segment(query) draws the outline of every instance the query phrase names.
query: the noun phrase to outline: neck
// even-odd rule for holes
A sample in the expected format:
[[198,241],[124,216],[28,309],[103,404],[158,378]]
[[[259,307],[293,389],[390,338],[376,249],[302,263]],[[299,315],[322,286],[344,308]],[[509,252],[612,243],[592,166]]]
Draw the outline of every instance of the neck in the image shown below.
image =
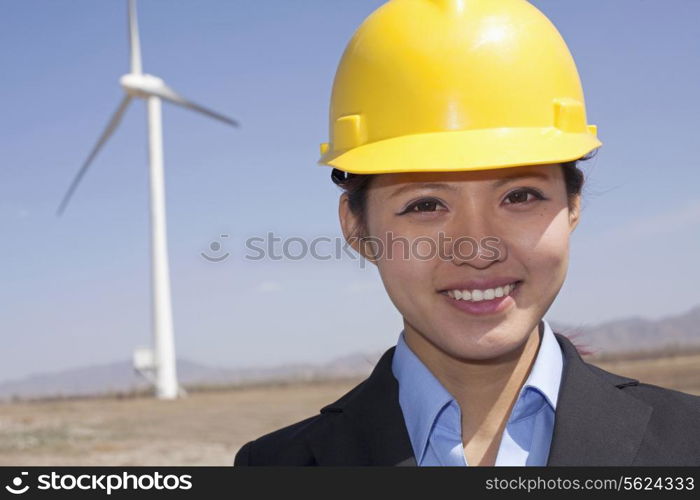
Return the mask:
[[407,344],[455,399],[461,408],[463,442],[467,445],[472,439],[476,442],[486,442],[499,441],[517,396],[529,373],[539,348],[540,338],[538,325],[531,331],[523,344],[513,351],[497,358],[485,360],[467,360],[454,357],[437,347],[405,322],[404,335]]

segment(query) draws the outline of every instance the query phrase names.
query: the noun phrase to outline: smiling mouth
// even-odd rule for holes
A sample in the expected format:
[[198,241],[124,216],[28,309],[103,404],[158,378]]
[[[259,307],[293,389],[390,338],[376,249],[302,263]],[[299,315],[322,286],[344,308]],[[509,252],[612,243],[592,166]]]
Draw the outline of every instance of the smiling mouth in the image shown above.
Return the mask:
[[494,288],[466,290],[444,290],[438,293],[446,295],[453,299],[468,302],[479,302],[511,295],[516,288],[518,286],[522,283],[522,279],[512,283]]

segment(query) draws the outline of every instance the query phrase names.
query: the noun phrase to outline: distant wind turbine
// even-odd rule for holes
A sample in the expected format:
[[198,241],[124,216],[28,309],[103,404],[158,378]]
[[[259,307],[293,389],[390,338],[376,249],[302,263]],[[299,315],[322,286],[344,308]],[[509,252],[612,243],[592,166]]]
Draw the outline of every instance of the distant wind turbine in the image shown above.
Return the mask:
[[161,399],[175,399],[179,392],[176,371],[167,244],[163,159],[161,98],[196,111],[235,127],[240,126],[236,121],[185,99],[165,84],[162,79],[142,72],[142,66],[135,0],[128,0],[128,11],[131,72],[120,77],[120,84],[126,93],[96,144],[72,181],[57,211],[58,217],[63,213],[77,187],[98,153],[116,129],[133,98],[144,98],[147,103],[150,171],[150,186],[151,238],[154,348],[152,365],[155,375],[156,396]]

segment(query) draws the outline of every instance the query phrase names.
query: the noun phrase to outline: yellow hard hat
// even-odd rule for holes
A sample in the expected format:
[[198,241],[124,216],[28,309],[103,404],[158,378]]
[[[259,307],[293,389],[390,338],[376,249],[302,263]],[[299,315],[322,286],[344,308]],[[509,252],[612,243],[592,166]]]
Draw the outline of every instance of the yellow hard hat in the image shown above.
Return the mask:
[[596,138],[596,126],[587,124],[583,92],[574,60],[557,29],[541,12],[525,0],[389,0],[366,19],[355,33],[344,52],[335,76],[330,106],[329,142],[321,144],[320,165],[329,165],[346,172],[361,174],[421,171],[479,170],[532,164],[559,163],[580,158],[603,144]]

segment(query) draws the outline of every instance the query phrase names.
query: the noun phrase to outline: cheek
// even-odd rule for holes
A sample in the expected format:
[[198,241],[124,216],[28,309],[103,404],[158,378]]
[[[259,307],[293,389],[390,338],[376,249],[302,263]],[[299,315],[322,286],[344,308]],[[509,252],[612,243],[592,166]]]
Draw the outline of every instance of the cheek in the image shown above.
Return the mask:
[[525,263],[529,273],[541,283],[550,283],[560,286],[566,273],[568,262],[570,227],[568,221],[568,214],[566,210],[562,210],[552,218],[548,218],[547,223],[542,225],[537,231],[523,233],[514,245],[514,249],[519,259]]
[[[394,304],[403,314],[415,308],[426,294],[433,294],[432,284],[435,273],[436,259],[436,248],[433,238],[417,238],[395,233],[385,233],[380,240],[384,250],[376,264],[387,293]],[[428,240],[433,241],[432,245]]]

